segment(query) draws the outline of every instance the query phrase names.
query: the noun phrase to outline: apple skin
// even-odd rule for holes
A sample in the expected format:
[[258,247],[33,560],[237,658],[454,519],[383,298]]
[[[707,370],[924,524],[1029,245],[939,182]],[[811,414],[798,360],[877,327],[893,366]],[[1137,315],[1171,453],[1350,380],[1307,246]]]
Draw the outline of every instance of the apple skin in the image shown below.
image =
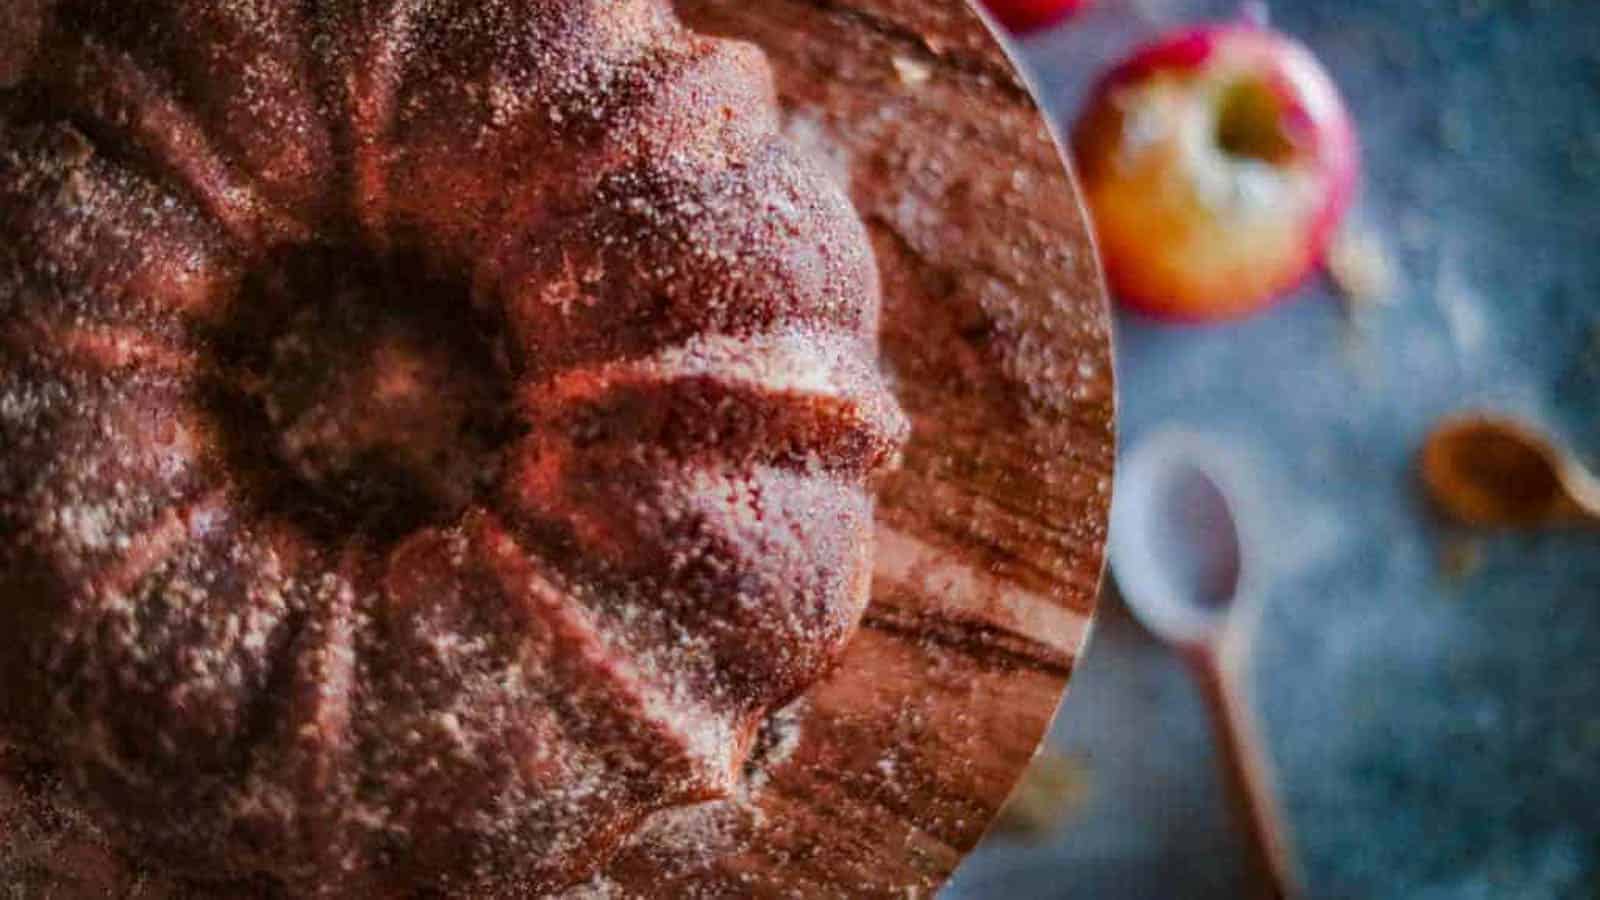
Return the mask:
[[1109,282],[1123,304],[1154,317],[1187,322],[1212,322],[1239,318],[1264,309],[1299,285],[1319,264],[1356,191],[1360,170],[1359,142],[1344,103],[1327,72],[1304,45],[1256,23],[1242,22],[1192,27],[1143,46],[1100,79],[1072,133],[1073,149]]
[[983,0],[984,7],[1003,25],[1012,32],[1023,34],[1049,26],[1090,5],[1091,0]]

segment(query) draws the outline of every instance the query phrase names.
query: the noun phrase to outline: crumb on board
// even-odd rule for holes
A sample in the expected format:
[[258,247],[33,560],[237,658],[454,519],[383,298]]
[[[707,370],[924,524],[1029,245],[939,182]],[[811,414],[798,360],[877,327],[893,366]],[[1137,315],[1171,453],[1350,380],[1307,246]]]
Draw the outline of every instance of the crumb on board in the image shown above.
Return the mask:
[[1378,235],[1369,228],[1356,225],[1341,229],[1329,248],[1326,264],[1331,280],[1340,292],[1356,307],[1393,302],[1398,280],[1390,253]]
[[1453,584],[1459,584],[1469,579],[1482,565],[1482,543],[1479,538],[1468,536],[1452,536],[1444,539],[1439,546],[1438,555],[1439,570],[1444,579]]
[[899,55],[894,55],[891,60],[896,73],[902,83],[910,87],[920,86],[928,81],[932,75],[932,70],[930,66],[923,62]]
[[1023,840],[1041,840],[1050,836],[1084,805],[1088,798],[1091,786],[1090,775],[1087,765],[1081,758],[1045,749],[1039,753],[995,821],[995,833]]

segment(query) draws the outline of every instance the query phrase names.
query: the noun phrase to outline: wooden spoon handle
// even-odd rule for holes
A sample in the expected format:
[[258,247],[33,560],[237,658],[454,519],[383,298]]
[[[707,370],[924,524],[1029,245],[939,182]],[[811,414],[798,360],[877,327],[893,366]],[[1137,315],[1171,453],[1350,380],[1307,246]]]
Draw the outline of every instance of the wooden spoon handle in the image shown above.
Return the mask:
[[1247,694],[1216,648],[1206,647],[1194,650],[1189,656],[1201,691],[1211,710],[1217,745],[1217,754],[1224,782],[1245,839],[1251,865],[1263,885],[1263,896],[1279,900],[1301,897],[1287,830],[1276,796],[1271,769],[1263,750]]

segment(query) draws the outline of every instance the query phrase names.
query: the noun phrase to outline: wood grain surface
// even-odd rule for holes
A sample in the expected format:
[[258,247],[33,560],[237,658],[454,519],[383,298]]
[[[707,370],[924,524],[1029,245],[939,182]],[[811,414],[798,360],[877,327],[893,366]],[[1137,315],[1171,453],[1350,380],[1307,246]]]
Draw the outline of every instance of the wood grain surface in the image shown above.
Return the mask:
[[[997,41],[961,0],[680,0],[685,19],[703,30],[754,41],[770,55],[792,138],[823,160],[850,190],[871,231],[885,282],[885,362],[915,429],[901,469],[882,485],[872,603],[860,633],[835,672],[767,724],[740,797],[662,815],[648,822],[604,875],[567,893],[571,897],[917,897],[931,895],[979,840],[1033,755],[1062,695],[1088,628],[1101,576],[1114,452],[1114,397],[1107,308],[1082,210],[1043,119]],[[48,896],[173,896],[92,847],[48,801],[49,788],[0,747],[0,821],[27,822],[40,849],[37,860],[19,860]],[[0,833],[0,859],[24,846]]]

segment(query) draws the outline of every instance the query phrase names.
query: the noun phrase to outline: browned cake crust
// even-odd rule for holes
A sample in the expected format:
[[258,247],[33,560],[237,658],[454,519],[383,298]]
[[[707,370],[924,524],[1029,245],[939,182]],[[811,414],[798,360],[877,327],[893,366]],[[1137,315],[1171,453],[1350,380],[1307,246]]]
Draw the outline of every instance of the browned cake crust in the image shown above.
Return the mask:
[[0,741],[51,764],[77,805],[138,857],[188,877],[269,878],[293,893],[384,894],[427,887],[471,895],[528,895],[587,877],[646,813],[730,793],[760,717],[815,679],[850,636],[867,597],[874,473],[891,463],[906,426],[876,370],[877,276],[862,228],[841,192],[778,138],[769,77],[756,50],[689,34],[659,0],[59,0],[46,17],[32,70],[0,100]]

